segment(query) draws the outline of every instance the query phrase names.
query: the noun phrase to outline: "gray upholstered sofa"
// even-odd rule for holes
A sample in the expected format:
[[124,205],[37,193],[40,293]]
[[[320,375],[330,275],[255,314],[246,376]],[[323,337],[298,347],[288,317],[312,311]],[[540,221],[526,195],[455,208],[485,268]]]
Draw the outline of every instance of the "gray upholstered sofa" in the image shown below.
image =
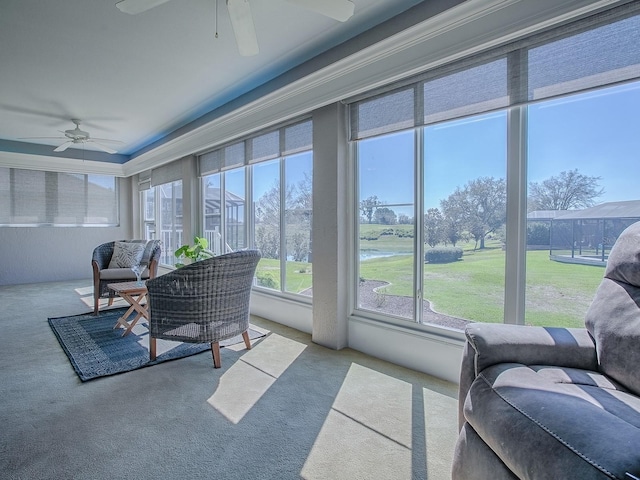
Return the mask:
[[632,480],[640,477],[640,223],[634,223],[620,235],[610,254],[604,276],[586,316],[584,329],[547,328],[497,324],[473,324],[468,326],[460,380],[459,411],[460,432],[455,452],[452,473],[453,479],[619,479]]

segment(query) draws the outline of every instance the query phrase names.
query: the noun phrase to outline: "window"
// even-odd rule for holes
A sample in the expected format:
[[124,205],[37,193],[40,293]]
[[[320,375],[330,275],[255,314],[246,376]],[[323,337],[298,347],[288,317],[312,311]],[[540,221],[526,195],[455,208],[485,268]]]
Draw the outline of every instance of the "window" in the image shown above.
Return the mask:
[[303,121],[260,134],[204,154],[199,157],[199,168],[202,179],[203,223],[204,233],[216,253],[237,250],[253,246],[261,251],[262,257],[256,272],[257,286],[273,291],[310,295],[311,279],[311,224],[312,216],[311,193],[312,174],[311,121]]
[[311,228],[313,211],[312,206],[312,180],[313,164],[311,152],[305,152],[287,157],[284,161],[285,208],[284,215],[284,243],[286,258],[285,288],[287,292],[295,293],[310,294],[311,280]]
[[414,243],[415,221],[414,194],[414,165],[415,137],[413,129],[364,140],[358,144],[359,188],[359,270],[358,303],[359,308],[392,314],[410,319],[414,318]]
[[178,180],[156,186],[141,192],[141,203],[143,210],[144,232],[145,240],[158,239],[162,241],[162,254],[160,263],[167,265],[173,265],[177,262],[174,253],[183,243],[183,231],[182,222],[183,218],[182,205],[182,181]]
[[525,323],[533,325],[550,325],[570,327],[584,326],[584,317],[602,277],[609,250],[623,229],[640,219],[640,193],[637,187],[639,139],[636,133],[636,113],[640,107],[640,82],[571,96],[533,105],[528,108],[529,137],[528,142],[528,204],[526,270],[526,306]]
[[247,247],[246,214],[246,171],[243,167],[225,173],[225,251],[233,251],[242,249]]
[[[623,228],[640,219],[640,196],[634,184],[640,170],[636,160],[640,141],[634,132],[635,114],[640,107],[640,8],[636,2],[448,65],[350,103],[351,138],[356,152],[358,259],[356,267],[358,292],[355,308],[360,311],[461,330],[468,322],[500,322],[579,327],[602,275],[608,252]],[[520,262],[527,267],[525,273],[511,265]]]
[[422,322],[461,328],[466,321],[500,322],[504,315],[505,260],[502,247],[505,240],[502,228],[506,220],[506,145],[507,117],[504,110],[436,124],[424,128],[424,227],[425,254],[423,290],[423,315]]
[[116,177],[104,175],[63,173],[9,168],[0,167],[0,226],[115,226],[119,223],[117,181]]

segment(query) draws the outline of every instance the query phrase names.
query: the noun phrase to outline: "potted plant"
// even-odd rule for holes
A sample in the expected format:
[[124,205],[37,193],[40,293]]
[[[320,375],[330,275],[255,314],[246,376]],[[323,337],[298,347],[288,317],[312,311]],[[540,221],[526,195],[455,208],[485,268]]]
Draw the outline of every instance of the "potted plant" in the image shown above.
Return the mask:
[[[193,245],[184,244],[174,252],[174,254],[178,260],[189,259],[189,264],[215,256],[213,252],[208,249],[208,241],[206,238],[195,236]],[[182,267],[186,264],[182,262],[178,262],[174,265],[178,268]]]

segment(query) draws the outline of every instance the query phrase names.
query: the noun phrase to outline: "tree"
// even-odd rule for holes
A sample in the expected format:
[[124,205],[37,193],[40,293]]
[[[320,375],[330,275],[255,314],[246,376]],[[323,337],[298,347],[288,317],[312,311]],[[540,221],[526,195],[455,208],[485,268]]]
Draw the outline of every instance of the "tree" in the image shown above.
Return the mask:
[[564,171],[557,176],[553,176],[539,183],[531,182],[529,186],[529,210],[565,210],[592,207],[595,203],[595,199],[599,197],[604,193],[604,189],[599,187],[600,177],[583,175],[576,169]]
[[312,198],[312,177],[306,172],[304,172],[304,178],[295,184],[287,197],[285,226],[286,244],[286,254],[288,259],[292,259],[293,261],[304,262],[308,261],[310,257],[311,242]]
[[480,177],[467,183],[463,189],[459,188],[445,200],[441,201],[441,207],[444,214],[448,238],[453,244],[461,238],[462,233],[465,229],[476,241],[476,247],[480,244],[479,249],[485,248],[485,239],[486,235],[496,230],[506,222],[506,186],[504,180],[491,177]]
[[504,179],[495,179],[492,177],[481,177],[466,183],[465,190],[470,208],[468,212],[468,221],[467,226],[469,231],[476,241],[476,245],[480,241],[480,249],[485,249],[484,243],[486,235],[496,230],[506,222],[506,185]]
[[435,208],[429,208],[424,216],[424,232],[425,242],[432,248],[445,239],[445,221],[443,216],[439,209]]
[[375,210],[383,203],[377,199],[379,198],[375,195],[369,197],[366,199],[360,201],[360,210],[365,218],[367,219],[369,224],[372,224],[373,217]]
[[398,224],[409,225],[413,223],[413,219],[407,215],[405,214],[402,214],[398,215]]
[[394,211],[386,207],[377,208],[375,212],[374,216],[376,223],[386,225],[395,225],[397,222],[397,217]]
[[448,241],[455,247],[458,241],[462,238],[462,234],[465,215],[464,212],[464,206],[462,200],[462,194],[459,188],[446,199],[440,201],[441,209],[444,217],[443,232],[445,243]]
[[[263,258],[270,258],[275,259],[279,258],[280,252],[280,182],[275,180],[271,189],[265,192],[257,201],[255,205],[255,242],[256,246],[261,252]],[[292,192],[289,188],[285,195],[285,201],[289,203]]]

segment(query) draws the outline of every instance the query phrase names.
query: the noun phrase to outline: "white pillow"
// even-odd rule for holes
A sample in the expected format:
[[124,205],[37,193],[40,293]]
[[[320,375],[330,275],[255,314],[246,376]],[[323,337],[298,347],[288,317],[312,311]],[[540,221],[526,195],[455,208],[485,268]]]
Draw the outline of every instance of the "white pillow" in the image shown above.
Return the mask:
[[146,244],[142,243],[115,242],[113,254],[108,268],[129,268],[140,263],[144,253]]

